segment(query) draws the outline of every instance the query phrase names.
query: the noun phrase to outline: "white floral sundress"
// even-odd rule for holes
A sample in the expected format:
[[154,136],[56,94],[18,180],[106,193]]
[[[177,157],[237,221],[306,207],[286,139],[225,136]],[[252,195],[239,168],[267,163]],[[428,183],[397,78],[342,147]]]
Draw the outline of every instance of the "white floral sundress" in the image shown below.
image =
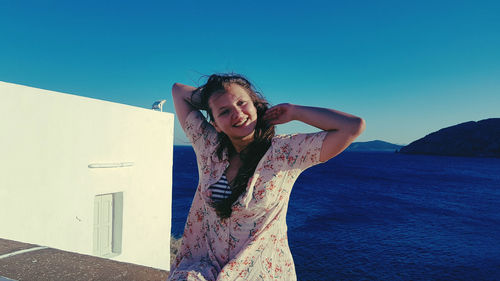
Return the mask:
[[193,111],[186,117],[185,132],[192,143],[197,159],[199,175],[199,182],[186,223],[179,252],[171,267],[171,273],[168,280],[296,280],[295,266],[288,244],[286,219],[289,197],[293,184],[302,171],[320,162],[320,151],[326,132],[322,131],[317,133],[286,135],[280,135],[273,138],[271,146],[257,165],[254,175],[249,180],[247,189],[233,205],[231,218],[221,221],[210,204],[211,198],[209,186],[217,182],[229,164],[226,153],[221,161],[215,154],[217,143],[217,133],[199,111]]

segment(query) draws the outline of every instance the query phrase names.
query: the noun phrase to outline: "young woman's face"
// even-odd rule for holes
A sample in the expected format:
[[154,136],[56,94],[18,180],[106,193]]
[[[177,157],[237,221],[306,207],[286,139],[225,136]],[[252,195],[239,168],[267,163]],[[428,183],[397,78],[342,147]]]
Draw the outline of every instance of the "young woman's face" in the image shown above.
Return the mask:
[[217,131],[225,133],[234,144],[234,141],[243,141],[252,140],[257,121],[257,111],[246,89],[236,84],[232,84],[226,88],[226,92],[217,93],[213,94],[209,99],[208,103],[212,111],[213,119],[214,117],[213,124]]

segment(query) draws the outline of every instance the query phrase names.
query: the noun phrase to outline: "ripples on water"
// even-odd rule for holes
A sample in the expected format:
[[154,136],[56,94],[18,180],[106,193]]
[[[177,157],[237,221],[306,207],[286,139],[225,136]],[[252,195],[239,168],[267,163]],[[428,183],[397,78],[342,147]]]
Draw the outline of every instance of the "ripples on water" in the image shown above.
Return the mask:
[[[287,219],[289,242],[294,259],[299,280],[466,280],[500,280],[500,159],[427,156],[379,153],[345,152],[326,163],[310,168],[299,177],[292,192]],[[181,236],[187,212],[197,183],[197,170],[193,152],[189,147],[174,147],[173,209],[173,235]]]

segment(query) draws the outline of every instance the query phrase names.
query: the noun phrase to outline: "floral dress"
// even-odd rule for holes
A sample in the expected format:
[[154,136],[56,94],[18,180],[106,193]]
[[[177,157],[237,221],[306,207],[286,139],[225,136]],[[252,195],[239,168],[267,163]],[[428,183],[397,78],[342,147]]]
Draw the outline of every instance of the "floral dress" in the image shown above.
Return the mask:
[[247,189],[232,206],[232,215],[223,221],[216,215],[215,210],[210,204],[211,198],[209,186],[217,182],[229,165],[228,157],[226,151],[221,161],[215,154],[217,143],[217,133],[199,111],[193,111],[186,118],[185,131],[192,144],[196,154],[199,174],[199,182],[186,223],[179,252],[171,267],[171,273],[168,280],[296,280],[294,262],[288,245],[286,217],[290,192],[295,181],[302,171],[320,162],[320,151],[326,132],[306,134],[282,135],[274,137],[271,145],[258,164],[254,174],[249,180]]

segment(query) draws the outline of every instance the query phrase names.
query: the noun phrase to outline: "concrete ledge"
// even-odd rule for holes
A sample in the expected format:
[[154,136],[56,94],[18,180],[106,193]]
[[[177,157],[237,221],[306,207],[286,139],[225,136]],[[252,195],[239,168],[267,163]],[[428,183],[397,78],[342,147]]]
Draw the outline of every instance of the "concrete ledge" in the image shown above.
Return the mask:
[[[55,280],[64,281],[86,281],[90,280],[125,281],[155,280],[162,281],[166,280],[168,276],[168,272],[166,271],[143,266],[121,262],[49,248],[17,254],[0,260],[0,277],[22,281],[28,281],[32,280],[41,281],[51,281]],[[38,245],[34,245],[22,243],[15,241],[0,239],[0,250],[2,254],[12,253],[21,250],[38,247]]]

